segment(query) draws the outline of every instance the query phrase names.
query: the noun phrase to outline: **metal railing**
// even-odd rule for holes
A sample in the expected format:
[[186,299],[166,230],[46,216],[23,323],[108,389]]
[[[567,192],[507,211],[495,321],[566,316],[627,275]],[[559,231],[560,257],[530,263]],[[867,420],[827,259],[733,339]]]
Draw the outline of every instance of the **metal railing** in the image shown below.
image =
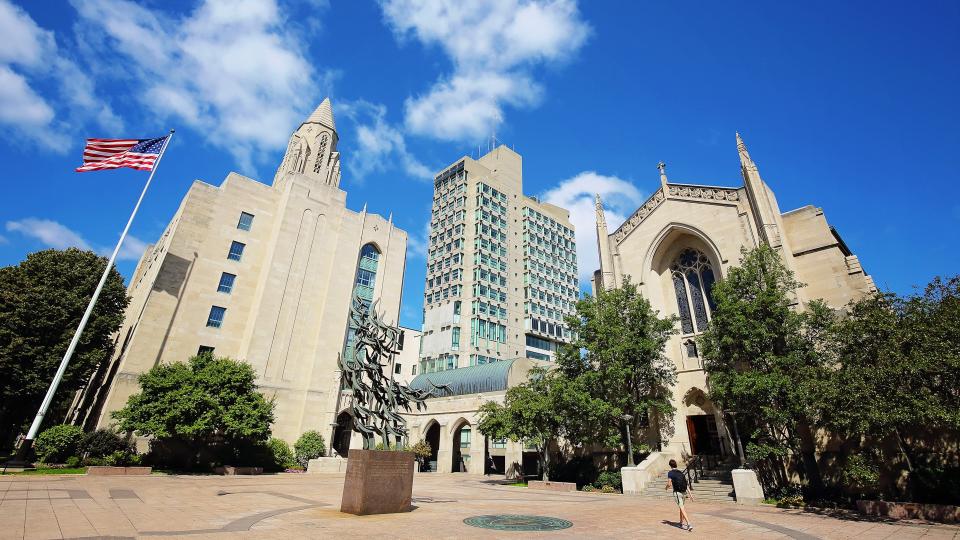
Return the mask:
[[720,462],[720,456],[709,454],[698,454],[693,456],[687,463],[686,468],[681,472],[687,477],[688,486],[692,486],[692,484],[698,482],[705,477],[706,470],[716,470]]

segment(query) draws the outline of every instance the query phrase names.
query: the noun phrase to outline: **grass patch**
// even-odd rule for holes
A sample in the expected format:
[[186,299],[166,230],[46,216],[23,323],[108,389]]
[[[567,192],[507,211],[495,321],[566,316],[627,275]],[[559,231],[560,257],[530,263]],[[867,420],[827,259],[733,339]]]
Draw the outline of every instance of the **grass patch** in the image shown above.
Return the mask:
[[528,487],[528,485],[526,481],[521,481],[523,482],[517,482],[506,484],[505,485],[512,487]]
[[49,475],[72,474],[85,474],[87,471],[86,467],[79,467],[75,468],[40,468],[18,472],[6,472],[5,475]]

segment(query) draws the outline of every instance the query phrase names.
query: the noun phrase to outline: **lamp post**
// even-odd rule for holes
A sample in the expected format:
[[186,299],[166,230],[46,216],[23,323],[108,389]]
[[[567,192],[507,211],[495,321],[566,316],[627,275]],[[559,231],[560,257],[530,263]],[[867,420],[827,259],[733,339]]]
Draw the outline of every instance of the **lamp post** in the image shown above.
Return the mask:
[[734,430],[734,433],[738,452],[738,456],[740,463],[740,468],[745,470],[746,466],[743,449],[737,426],[736,417],[737,411],[727,411],[731,418]]
[[627,467],[635,467],[633,456],[631,438],[630,422],[633,418],[633,416],[628,414],[624,414],[621,418],[625,421],[626,432],[627,452]]

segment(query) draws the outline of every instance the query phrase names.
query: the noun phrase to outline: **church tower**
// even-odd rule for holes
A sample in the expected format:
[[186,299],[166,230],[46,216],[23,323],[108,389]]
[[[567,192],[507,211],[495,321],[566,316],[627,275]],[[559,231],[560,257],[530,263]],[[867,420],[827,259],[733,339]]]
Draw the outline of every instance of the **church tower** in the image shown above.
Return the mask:
[[779,212],[770,201],[772,195],[760,175],[757,166],[752,160],[742,139],[737,132],[736,138],[741,167],[741,171],[746,191],[752,211],[756,220],[756,226],[762,242],[779,251],[783,244],[778,220]]
[[596,218],[596,230],[598,245],[598,249],[600,260],[600,268],[599,272],[595,278],[595,287],[599,290],[616,287],[614,279],[614,268],[613,259],[610,247],[609,236],[602,202],[599,194],[596,194],[595,202]]
[[317,108],[299,127],[290,138],[287,150],[281,163],[277,170],[273,184],[277,185],[284,181],[288,174],[300,174],[321,185],[339,187],[340,179],[340,154],[337,150],[338,136],[335,125],[330,99],[326,97]]

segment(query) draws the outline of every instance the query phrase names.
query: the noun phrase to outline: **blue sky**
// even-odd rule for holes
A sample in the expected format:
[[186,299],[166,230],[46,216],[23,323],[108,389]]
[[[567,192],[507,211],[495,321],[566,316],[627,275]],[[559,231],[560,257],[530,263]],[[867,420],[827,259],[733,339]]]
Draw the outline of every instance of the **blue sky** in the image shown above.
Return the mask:
[[569,206],[579,227],[581,275],[596,267],[590,198],[595,190],[604,195],[612,228],[658,186],[656,162],[665,160],[671,181],[736,186],[741,183],[733,133],[739,130],[784,211],[808,204],[820,205],[881,288],[907,293],[938,275],[957,274],[960,164],[960,2],[941,0],[922,2],[675,2],[508,0],[465,2],[430,0],[151,2],[104,0],[16,3],[0,0],[0,29],[7,39],[0,53],[0,154],[4,195],[0,201],[0,265],[14,264],[34,249],[75,245],[110,251],[146,178],[140,171],[75,174],[85,137],[147,137],[178,129],[132,231],[118,268],[129,276],[144,245],[158,238],[194,178],[217,184],[232,170],[269,182],[290,133],[327,94],[332,98],[346,166],[342,183],[350,207],[389,215],[411,234],[401,323],[419,326],[425,264],[422,251],[431,195],[430,173],[473,151],[492,134],[524,155],[526,192]]

